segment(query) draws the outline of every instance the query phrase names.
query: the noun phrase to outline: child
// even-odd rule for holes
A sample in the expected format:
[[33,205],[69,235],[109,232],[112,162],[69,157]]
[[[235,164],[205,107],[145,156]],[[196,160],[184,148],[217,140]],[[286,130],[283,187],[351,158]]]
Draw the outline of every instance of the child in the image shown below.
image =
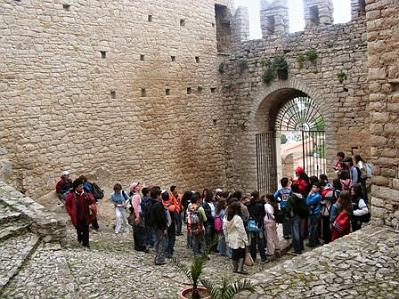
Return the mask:
[[321,203],[320,186],[317,182],[312,187],[311,191],[306,199],[306,204],[309,208],[308,228],[309,232],[309,240],[308,247],[315,247],[320,244],[318,237],[318,230],[317,228],[321,210],[320,201]]
[[266,197],[265,212],[266,214],[264,219],[265,227],[267,242],[267,255],[272,256],[274,255],[276,250],[279,250],[279,241],[277,233],[277,228],[274,214],[278,209],[278,205],[276,200],[272,194],[267,194]]
[[121,228],[121,227],[123,223],[124,230],[124,234],[128,234],[129,232],[129,227],[127,219],[127,213],[126,209],[128,201],[128,197],[126,193],[122,190],[122,188],[121,184],[117,183],[116,185],[115,183],[113,190],[115,191],[111,194],[110,201],[114,204],[115,210],[116,221],[115,226],[115,234],[118,234]]
[[353,214],[351,218],[352,226],[352,230],[353,232],[361,228],[362,222],[366,222],[370,219],[370,214],[366,203],[365,202],[364,198],[362,195],[362,186],[352,187],[352,204]]
[[203,208],[199,203],[200,199],[200,194],[197,192],[192,195],[190,204],[187,210],[187,231],[189,236],[190,234],[191,245],[195,256],[200,256],[204,253],[205,241],[205,231],[203,223],[207,221],[207,217]]
[[226,200],[224,199],[219,199],[219,203],[217,206],[216,210],[216,214],[214,224],[214,228],[216,232],[218,235],[218,242],[217,249],[220,255],[222,256],[226,256],[226,247],[225,238],[223,232],[223,221],[225,214],[226,204]]
[[291,190],[289,178],[285,177],[280,180],[282,188],[275,192],[273,196],[274,196],[275,201],[276,199],[280,204],[280,208],[283,214],[284,219],[283,224],[283,235],[285,239],[289,239],[291,236],[291,226],[289,218],[287,215],[287,209],[289,196],[290,196],[292,192]]
[[328,185],[328,181],[326,180],[322,180],[321,183],[322,190],[321,193],[321,227],[322,237],[324,241],[324,244],[328,244],[330,242],[331,238],[330,221],[330,217],[332,206],[334,203],[334,192],[333,188]]
[[336,240],[336,239],[348,234],[349,234],[350,230],[350,223],[352,207],[351,197],[350,193],[346,191],[342,191],[339,196],[337,203],[342,208],[332,225],[332,241]]

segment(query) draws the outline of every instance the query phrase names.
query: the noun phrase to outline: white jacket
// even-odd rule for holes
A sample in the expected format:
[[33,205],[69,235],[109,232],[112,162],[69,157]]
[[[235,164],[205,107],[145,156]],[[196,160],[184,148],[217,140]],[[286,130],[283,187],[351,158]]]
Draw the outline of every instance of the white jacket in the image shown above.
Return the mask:
[[274,213],[274,209],[272,205],[268,203],[267,202],[264,206],[265,210],[265,214],[264,221],[265,224],[269,223],[273,223],[277,222],[275,220]]
[[225,237],[226,243],[230,248],[234,249],[245,248],[248,243],[248,239],[243,222],[242,218],[240,216],[236,215],[229,221],[227,219],[227,215],[226,215],[223,220],[223,230]]

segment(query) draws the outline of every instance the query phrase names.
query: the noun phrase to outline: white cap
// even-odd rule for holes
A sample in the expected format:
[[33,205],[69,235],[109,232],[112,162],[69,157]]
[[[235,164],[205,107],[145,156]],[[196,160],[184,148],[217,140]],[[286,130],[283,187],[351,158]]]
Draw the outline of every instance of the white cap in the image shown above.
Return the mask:
[[62,176],[69,176],[70,173],[67,171],[63,171]]
[[215,191],[215,193],[219,193],[223,192],[223,190],[219,188],[218,187]]

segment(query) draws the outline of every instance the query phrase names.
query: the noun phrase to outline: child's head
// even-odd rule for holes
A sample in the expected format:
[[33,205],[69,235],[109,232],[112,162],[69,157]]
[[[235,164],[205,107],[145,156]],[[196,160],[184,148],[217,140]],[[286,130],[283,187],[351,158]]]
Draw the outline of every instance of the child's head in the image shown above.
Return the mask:
[[166,191],[164,191],[161,196],[163,201],[165,201],[169,200],[169,193]]
[[342,152],[338,152],[337,155],[336,154],[338,160],[341,161],[345,158],[345,154]]
[[312,188],[312,193],[316,193],[320,192],[320,183],[316,182],[317,183],[313,183]]
[[289,179],[287,177],[283,177],[280,181],[282,187],[285,188],[289,186]]
[[352,187],[351,192],[351,196],[352,194],[353,198],[358,198],[362,196],[362,193],[361,186],[356,186]]
[[143,196],[148,196],[149,192],[150,194],[150,189],[145,187],[142,189],[142,192]]
[[348,170],[342,170],[339,175],[339,179],[344,180],[349,179],[350,177]]
[[116,193],[120,193],[122,189],[122,187],[120,183],[116,183],[113,188],[114,192]]
[[291,185],[291,189],[293,193],[299,193],[299,185],[294,183],[294,184]]
[[156,186],[155,186],[153,187],[152,187],[150,191],[150,195],[152,199],[159,199],[160,195],[161,195],[161,191],[160,187]]
[[351,211],[352,208],[351,195],[348,191],[341,191],[340,194],[337,202],[338,202],[341,208],[342,209],[347,211]]

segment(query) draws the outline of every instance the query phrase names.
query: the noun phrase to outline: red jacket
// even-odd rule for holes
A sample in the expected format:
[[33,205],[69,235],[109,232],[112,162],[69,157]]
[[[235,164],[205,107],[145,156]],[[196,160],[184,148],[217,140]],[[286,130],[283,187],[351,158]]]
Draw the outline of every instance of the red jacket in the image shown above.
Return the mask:
[[308,186],[308,184],[304,179],[300,178],[299,178],[293,182],[298,185],[299,188],[298,193],[305,194],[307,190]]
[[95,200],[92,194],[84,192],[81,194],[74,192],[69,192],[66,197],[65,207],[69,215],[74,226],[76,226],[78,221],[82,222],[86,222],[89,224],[96,216],[97,208],[96,210]]

